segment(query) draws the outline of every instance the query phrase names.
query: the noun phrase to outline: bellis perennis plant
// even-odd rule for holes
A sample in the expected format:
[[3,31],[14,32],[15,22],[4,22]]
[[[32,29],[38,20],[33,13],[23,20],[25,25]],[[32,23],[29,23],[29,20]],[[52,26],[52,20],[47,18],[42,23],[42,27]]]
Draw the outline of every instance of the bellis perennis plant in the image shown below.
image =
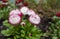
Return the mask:
[[20,22],[21,22],[22,16],[23,15],[28,15],[29,16],[28,20],[33,24],[39,24],[41,19],[40,18],[35,12],[27,7],[23,7],[19,10],[20,9],[13,10],[10,12],[9,17],[9,22],[12,24],[16,24]]
[[[21,7],[20,9],[16,9],[12,10],[9,14],[9,17],[7,21],[6,19],[3,23],[3,25],[7,27],[7,29],[6,30],[2,30],[1,33],[5,36],[12,36],[12,38],[10,37],[8,38],[13,39],[40,39],[42,32],[41,34],[41,30],[38,29],[36,25],[39,24],[41,19],[40,18],[35,12],[27,7],[23,6],[25,7]],[[23,19],[27,16],[25,15],[28,15],[27,19]]]

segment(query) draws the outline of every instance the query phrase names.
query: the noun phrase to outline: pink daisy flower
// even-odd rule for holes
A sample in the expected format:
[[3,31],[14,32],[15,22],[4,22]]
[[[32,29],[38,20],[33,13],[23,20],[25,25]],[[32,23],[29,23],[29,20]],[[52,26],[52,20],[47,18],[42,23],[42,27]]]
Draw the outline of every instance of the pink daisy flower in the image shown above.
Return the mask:
[[9,22],[14,25],[20,23],[21,21],[21,17],[17,15],[11,15],[9,18]]
[[32,15],[29,17],[29,21],[33,24],[39,24],[41,19],[40,18],[38,15]]
[[9,15],[11,16],[12,15],[18,15],[22,17],[22,13],[17,9],[16,10],[12,10]]
[[29,9],[28,8],[24,6],[25,7],[23,7],[19,10],[23,13],[22,14],[26,15]]

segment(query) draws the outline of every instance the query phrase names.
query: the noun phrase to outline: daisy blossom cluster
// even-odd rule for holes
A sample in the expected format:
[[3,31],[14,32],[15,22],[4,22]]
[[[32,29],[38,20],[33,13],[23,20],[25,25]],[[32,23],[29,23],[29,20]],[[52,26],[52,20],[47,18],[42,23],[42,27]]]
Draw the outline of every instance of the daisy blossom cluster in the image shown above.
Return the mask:
[[33,10],[28,8],[29,7],[23,6],[25,7],[22,7],[19,9],[12,10],[9,14],[9,23],[14,24],[12,25],[19,24],[20,24],[22,20],[22,16],[27,15],[29,16],[28,19],[32,24],[36,24],[36,25],[40,23],[41,19],[40,18]]

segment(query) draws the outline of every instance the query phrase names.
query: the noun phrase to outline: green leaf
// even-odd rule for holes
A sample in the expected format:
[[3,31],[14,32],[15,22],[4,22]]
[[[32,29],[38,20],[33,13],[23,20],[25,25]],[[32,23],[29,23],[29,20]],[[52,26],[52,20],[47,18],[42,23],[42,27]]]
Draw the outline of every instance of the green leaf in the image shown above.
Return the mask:
[[19,38],[20,38],[20,35],[17,35],[14,37]]
[[31,32],[35,32],[37,29],[38,28],[34,27],[31,29]]
[[14,39],[18,39],[15,37],[14,35]]
[[3,16],[3,12],[4,11],[0,10],[0,20]]
[[40,0],[34,0],[36,4],[39,4]]
[[12,38],[8,38],[6,39],[10,39]]
[[35,37],[34,37],[30,37],[30,39],[39,39]]
[[31,39],[29,37],[25,37],[27,39]]
[[58,32],[60,38],[60,29]]
[[58,37],[52,37],[52,39],[58,39]]
[[13,28],[13,24],[12,26],[9,22],[8,24],[8,20],[5,20],[3,23],[3,25],[9,28]]
[[22,34],[21,33],[21,37],[24,37],[26,35]]
[[5,36],[10,36],[12,34],[10,30],[8,29],[6,30],[2,30],[1,33]]

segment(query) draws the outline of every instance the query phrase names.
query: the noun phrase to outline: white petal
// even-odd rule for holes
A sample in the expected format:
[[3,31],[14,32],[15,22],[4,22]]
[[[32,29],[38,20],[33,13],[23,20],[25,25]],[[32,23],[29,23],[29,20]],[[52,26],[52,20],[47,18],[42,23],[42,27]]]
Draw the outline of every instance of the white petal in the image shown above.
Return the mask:
[[9,22],[12,24],[16,24],[20,22],[21,20],[20,16],[16,15],[11,15],[9,18]]
[[26,15],[28,10],[30,10],[26,7],[23,7],[19,10],[25,15]]

